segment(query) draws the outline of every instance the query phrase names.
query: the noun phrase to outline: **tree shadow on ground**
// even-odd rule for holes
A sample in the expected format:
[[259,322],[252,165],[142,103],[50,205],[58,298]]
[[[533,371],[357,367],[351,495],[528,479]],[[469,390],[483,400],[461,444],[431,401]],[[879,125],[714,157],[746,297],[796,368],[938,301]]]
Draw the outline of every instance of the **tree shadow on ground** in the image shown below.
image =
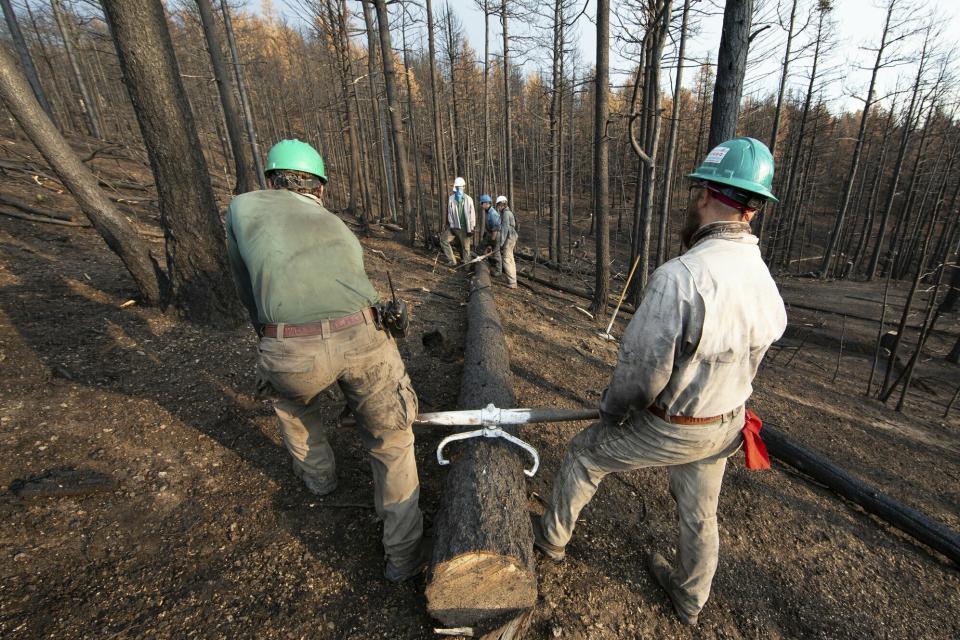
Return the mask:
[[[279,568],[292,560],[279,550],[266,573],[296,571],[305,567],[331,574],[342,588],[311,599],[337,619],[337,631],[320,636],[337,637],[366,628],[374,634],[387,623],[403,637],[418,637],[428,623],[422,600],[422,584],[391,585],[383,579],[380,528],[372,509],[372,485],[358,437],[346,431],[332,430],[331,443],[337,453],[341,488],[334,495],[320,499],[308,493],[291,473],[288,454],[276,438],[273,414],[267,405],[235,389],[253,389],[254,348],[249,328],[226,333],[178,322],[167,322],[154,311],[119,310],[117,302],[129,294],[130,283],[105,274],[103,280],[112,283],[102,291],[69,277],[55,254],[0,242],[11,258],[4,263],[16,283],[0,289],[0,303],[25,345],[34,351],[52,379],[60,375],[87,389],[150,401],[176,419],[234,453],[266,483],[257,488],[258,478],[239,479],[234,504],[222,504],[224,514],[212,513],[215,527],[246,516],[264,522],[266,530],[216,551],[215,546],[198,561],[180,558],[176,527],[171,527],[166,551],[178,568],[179,582],[150,585],[175,592],[178,598],[198,593],[222,593],[244,578],[243,563],[258,567],[277,542],[268,532],[272,522],[300,542],[309,555],[298,566]],[[280,586],[265,574],[262,602],[249,603],[245,613],[282,629],[297,625],[290,615],[314,617],[302,604],[277,606]],[[62,605],[63,583],[50,579],[39,595],[58,609]],[[105,570],[136,579],[152,579],[143,564],[124,569],[104,560]],[[187,518],[184,531],[206,515],[186,506],[167,515],[171,519]],[[229,515],[251,503],[260,504],[272,502],[272,514]],[[113,263],[100,264],[95,257],[89,271],[115,274]],[[385,603],[385,617],[369,616],[370,602]],[[418,442],[420,468],[432,455]],[[82,585],[83,573],[65,579]],[[331,418],[339,411],[339,403],[331,402]],[[241,494],[252,485],[259,496]],[[420,477],[433,488],[437,480]],[[315,627],[304,628],[314,636]]]

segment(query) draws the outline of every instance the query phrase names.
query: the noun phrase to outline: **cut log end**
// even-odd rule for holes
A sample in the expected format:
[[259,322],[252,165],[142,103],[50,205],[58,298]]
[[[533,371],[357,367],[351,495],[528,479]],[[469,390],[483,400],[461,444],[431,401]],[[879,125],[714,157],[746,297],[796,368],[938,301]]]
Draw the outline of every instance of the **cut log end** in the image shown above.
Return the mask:
[[536,576],[521,560],[494,553],[484,552],[472,552],[459,555],[435,566],[433,576],[426,591],[427,605],[432,616],[449,626],[473,626],[482,621],[484,625],[494,626],[518,615],[535,604],[537,596]]

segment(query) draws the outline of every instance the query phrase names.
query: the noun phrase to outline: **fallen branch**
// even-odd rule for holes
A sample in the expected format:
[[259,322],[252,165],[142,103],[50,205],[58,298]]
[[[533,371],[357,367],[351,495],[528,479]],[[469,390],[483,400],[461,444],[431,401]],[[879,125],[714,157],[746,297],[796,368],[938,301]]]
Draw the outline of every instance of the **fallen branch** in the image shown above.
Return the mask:
[[36,207],[31,204],[9,195],[0,194],[0,204],[5,204],[21,210],[21,211],[39,216],[69,221],[75,221],[71,216],[54,210]]
[[90,223],[77,222],[44,216],[35,215],[31,214],[8,210],[0,209],[0,215],[11,217],[37,223],[49,224],[72,227],[92,227]]

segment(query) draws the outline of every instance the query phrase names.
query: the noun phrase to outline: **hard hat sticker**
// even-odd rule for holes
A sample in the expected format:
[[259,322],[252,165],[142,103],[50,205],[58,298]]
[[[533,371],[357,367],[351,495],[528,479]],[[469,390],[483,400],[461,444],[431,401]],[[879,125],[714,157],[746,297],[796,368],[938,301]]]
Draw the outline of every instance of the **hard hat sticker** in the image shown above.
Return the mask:
[[712,150],[704,160],[705,163],[720,163],[727,153],[729,152],[729,147],[719,146]]

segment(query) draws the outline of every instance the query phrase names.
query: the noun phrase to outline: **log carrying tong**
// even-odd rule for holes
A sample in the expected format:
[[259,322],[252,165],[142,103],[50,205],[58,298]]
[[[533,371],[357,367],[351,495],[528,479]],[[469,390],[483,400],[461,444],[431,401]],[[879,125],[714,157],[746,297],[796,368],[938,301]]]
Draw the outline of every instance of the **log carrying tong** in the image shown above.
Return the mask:
[[533,477],[538,470],[540,461],[537,450],[525,441],[503,430],[501,426],[546,422],[572,421],[596,419],[599,413],[595,410],[543,409],[520,408],[500,409],[491,403],[482,409],[450,411],[420,414],[413,424],[447,426],[465,426],[480,425],[480,429],[453,434],[446,437],[438,444],[437,457],[439,465],[449,465],[451,461],[443,456],[443,450],[448,444],[477,437],[494,438],[501,438],[525,450],[533,459],[532,467],[523,471],[526,476]]

